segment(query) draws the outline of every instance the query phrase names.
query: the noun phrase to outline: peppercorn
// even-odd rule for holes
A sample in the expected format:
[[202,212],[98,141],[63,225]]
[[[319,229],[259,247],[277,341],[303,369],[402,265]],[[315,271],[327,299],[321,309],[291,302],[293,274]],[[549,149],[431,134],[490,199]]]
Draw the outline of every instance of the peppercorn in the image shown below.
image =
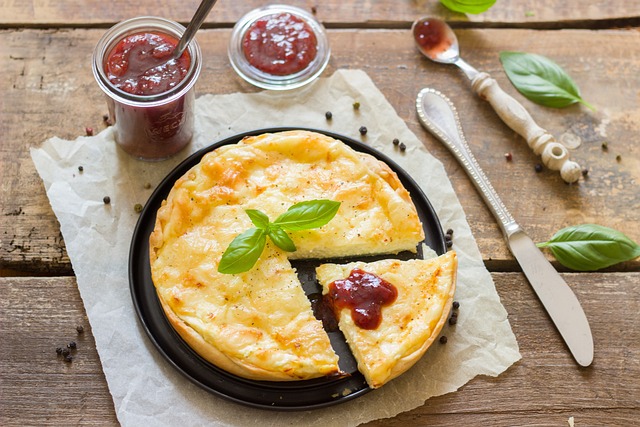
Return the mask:
[[457,317],[452,316],[452,317],[449,318],[449,324],[452,325],[456,325],[457,323]]
[[447,248],[452,248],[453,243],[452,240],[448,239],[445,238],[445,244]]
[[439,342],[442,344],[446,344],[448,341],[447,337],[443,335],[443,336],[440,337]]
[[505,159],[508,161],[512,161],[512,153],[508,152],[504,154]]
[[331,111],[327,111],[326,113],[325,111],[325,116],[327,120],[331,120],[332,118],[332,113]]
[[316,6],[312,6],[311,9],[312,14],[314,14],[314,16],[317,12],[317,8]]
[[394,146],[398,146],[400,142],[398,138],[394,138],[392,142]]
[[109,196],[105,196],[103,199],[104,204],[110,204],[111,200]]
[[455,310],[459,309],[460,305],[461,304],[457,301],[454,301],[452,304],[453,309]]
[[74,341],[72,341],[68,343],[67,347],[71,349],[76,349],[77,347],[77,343]]
[[581,172],[583,176],[583,177],[587,177],[587,176],[589,172],[589,170],[587,168],[583,168]]
[[360,134],[362,135],[366,135],[367,131],[368,131],[366,127],[365,126],[361,126],[359,129]]
[[86,127],[85,130],[87,136],[93,136],[94,132],[93,128],[89,127]]
[[353,103],[353,107],[355,110],[359,110],[360,106],[360,102],[357,101]]
[[399,146],[400,151],[403,152],[406,150],[406,145],[404,143],[400,143]]
[[68,363],[72,362],[73,358],[73,356],[69,354],[65,356],[64,360]]
[[609,142],[606,141],[602,142],[601,147],[603,151],[607,151],[608,149],[608,143]]
[[617,155],[616,157],[616,161],[619,162],[620,162],[622,158],[621,159],[621,155]]
[[62,350],[61,354],[66,357],[66,355],[67,357],[70,353],[69,349],[66,348],[62,349]]
[[447,228],[446,234],[450,236],[452,236],[454,232],[453,229],[449,228],[448,230]]
[[58,347],[56,348],[56,352],[58,355],[62,355],[63,350],[62,347]]
[[76,330],[78,334],[82,334],[84,331],[84,327],[82,325],[78,325],[76,328]]
[[543,170],[543,166],[541,164],[537,163],[534,168],[535,168],[535,172],[538,173],[542,171]]
[[138,203],[134,205],[134,210],[137,214],[138,213],[142,212],[143,208],[142,204]]
[[150,189],[151,187],[151,183],[147,182],[144,184],[144,188],[146,189]]
[[84,169],[83,166],[78,166],[78,170],[79,172],[83,172]]

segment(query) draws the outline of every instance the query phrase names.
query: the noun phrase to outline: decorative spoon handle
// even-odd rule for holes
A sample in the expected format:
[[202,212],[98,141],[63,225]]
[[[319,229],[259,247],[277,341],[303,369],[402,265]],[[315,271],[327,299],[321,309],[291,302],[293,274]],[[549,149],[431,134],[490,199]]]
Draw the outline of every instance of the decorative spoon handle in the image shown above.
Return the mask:
[[545,166],[552,170],[559,170],[564,181],[570,183],[576,182],[581,174],[581,167],[575,162],[569,160],[569,153],[566,147],[556,141],[550,133],[538,125],[524,107],[516,100],[504,91],[490,75],[484,72],[479,72],[472,80],[472,88],[480,97],[488,101],[502,120],[513,130],[526,139],[529,146],[536,155],[540,155]]
[[520,228],[499,197],[470,150],[463,133],[456,109],[450,100],[436,89],[426,88],[419,92],[416,102],[416,106],[419,118],[423,125],[439,139],[456,157],[467,173],[496,218],[503,233],[507,237],[520,229]]

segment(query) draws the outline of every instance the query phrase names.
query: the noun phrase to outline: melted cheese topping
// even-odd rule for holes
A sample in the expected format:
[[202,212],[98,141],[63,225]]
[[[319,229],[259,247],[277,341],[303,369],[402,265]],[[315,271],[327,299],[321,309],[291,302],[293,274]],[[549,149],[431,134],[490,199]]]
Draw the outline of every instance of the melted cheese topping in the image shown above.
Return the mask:
[[[167,318],[188,344],[207,360],[228,371],[247,378],[277,380],[303,379],[338,373],[337,358],[321,325],[313,316],[311,307],[287,258],[317,258],[414,250],[424,237],[421,225],[408,193],[388,166],[367,155],[354,151],[341,142],[317,133],[292,131],[247,138],[237,144],[221,147],[205,155],[200,162],[176,182],[158,213],[155,227],[150,239],[150,255],[152,278]],[[260,209],[273,220],[295,203],[315,199],[328,199],[342,202],[337,215],[325,226],[319,229],[289,233],[297,248],[296,252],[286,253],[269,243],[255,267],[246,273],[232,275],[218,274],[217,269],[221,256],[234,237],[253,226],[244,209]]]
[[395,302],[382,308],[382,322],[376,330],[366,330],[356,326],[348,308],[342,309],[338,315],[340,329],[344,334],[361,371],[371,388],[377,388],[409,369],[424,353],[439,333],[447,318],[455,290],[455,280],[457,268],[457,258],[455,252],[451,251],[435,259],[402,261],[396,260],[383,260],[370,263],[355,262],[343,265],[323,264],[316,269],[317,277],[326,295],[330,282],[346,278],[355,267],[381,277],[395,286],[398,292],[398,296]]

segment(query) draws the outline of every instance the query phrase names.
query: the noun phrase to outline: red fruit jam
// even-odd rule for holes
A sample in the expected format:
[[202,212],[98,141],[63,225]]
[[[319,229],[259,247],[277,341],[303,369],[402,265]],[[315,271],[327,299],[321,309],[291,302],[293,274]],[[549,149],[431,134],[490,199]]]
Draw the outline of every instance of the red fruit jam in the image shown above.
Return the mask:
[[315,33],[305,21],[290,13],[278,13],[256,20],[246,32],[242,41],[244,55],[252,66],[266,73],[279,76],[294,74],[303,70],[313,61],[317,54],[317,39]]
[[425,19],[415,23],[413,30],[413,35],[421,51],[426,55],[434,59],[439,54],[447,50],[451,45],[453,43],[452,36],[446,24],[437,19]]
[[336,315],[344,308],[350,308],[353,322],[360,328],[371,330],[378,328],[382,320],[382,307],[393,303],[397,297],[397,289],[393,285],[377,275],[355,268],[346,279],[333,281],[329,286],[329,292],[324,296]]
[[178,39],[166,34],[148,32],[130,35],[119,42],[108,55],[104,68],[108,79],[115,87],[129,93],[137,95],[151,95],[163,93],[175,87],[187,75],[191,60],[188,50],[183,53],[180,58],[172,59],[171,56],[178,43]]

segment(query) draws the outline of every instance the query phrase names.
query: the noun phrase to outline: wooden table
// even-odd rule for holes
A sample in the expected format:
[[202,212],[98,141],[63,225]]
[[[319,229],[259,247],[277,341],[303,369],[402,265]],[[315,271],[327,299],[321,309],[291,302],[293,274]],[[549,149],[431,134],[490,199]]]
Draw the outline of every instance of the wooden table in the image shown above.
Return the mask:
[[[498,378],[477,377],[457,392],[429,400],[423,406],[389,420],[372,421],[371,426],[406,425],[566,425],[570,416],[580,425],[634,426],[640,417],[640,259],[593,273],[571,273],[553,261],[579,298],[591,322],[595,343],[595,362],[587,369],[578,368],[509,252],[496,223],[461,169],[447,151],[420,127],[414,109],[414,97],[424,85],[444,91],[463,113],[463,124],[478,160],[515,217],[537,243],[549,239],[560,227],[593,222],[620,230],[640,242],[640,153],[640,1],[524,0],[499,1],[490,11],[476,16],[451,13],[435,0],[312,1],[294,0],[287,3],[312,9],[327,28],[333,53],[326,75],[343,68],[364,69],[419,138],[445,166],[508,313],[524,357]],[[0,27],[0,264],[0,425],[114,425],[117,421],[64,242],[28,150],[51,136],[73,139],[89,127],[101,130],[106,107],[89,68],[92,50],[105,29],[121,20],[138,15],[153,14],[187,22],[199,1],[172,2],[169,14],[167,2],[37,1],[1,3]],[[538,159],[521,138],[499,121],[489,105],[472,95],[467,79],[455,67],[433,64],[417,55],[409,31],[412,21],[427,14],[451,21],[459,38],[464,58],[476,67],[492,74],[507,91],[521,101],[541,125],[557,136],[570,132],[580,137],[583,143],[571,156],[590,171],[578,184],[566,185],[554,171],[534,172]],[[594,112],[578,105],[559,110],[538,106],[524,99],[508,82],[497,55],[505,49],[538,53],[557,61],[577,82],[585,99],[598,108]],[[247,11],[266,3],[255,0],[236,2],[221,0],[198,36],[205,57],[198,93],[255,92],[233,72],[226,57],[226,45],[234,22]],[[56,361],[55,346],[75,338],[82,347],[82,356],[69,365]],[[84,325],[85,333],[77,336],[76,325]],[[505,161],[506,152],[512,153],[513,161]]]

